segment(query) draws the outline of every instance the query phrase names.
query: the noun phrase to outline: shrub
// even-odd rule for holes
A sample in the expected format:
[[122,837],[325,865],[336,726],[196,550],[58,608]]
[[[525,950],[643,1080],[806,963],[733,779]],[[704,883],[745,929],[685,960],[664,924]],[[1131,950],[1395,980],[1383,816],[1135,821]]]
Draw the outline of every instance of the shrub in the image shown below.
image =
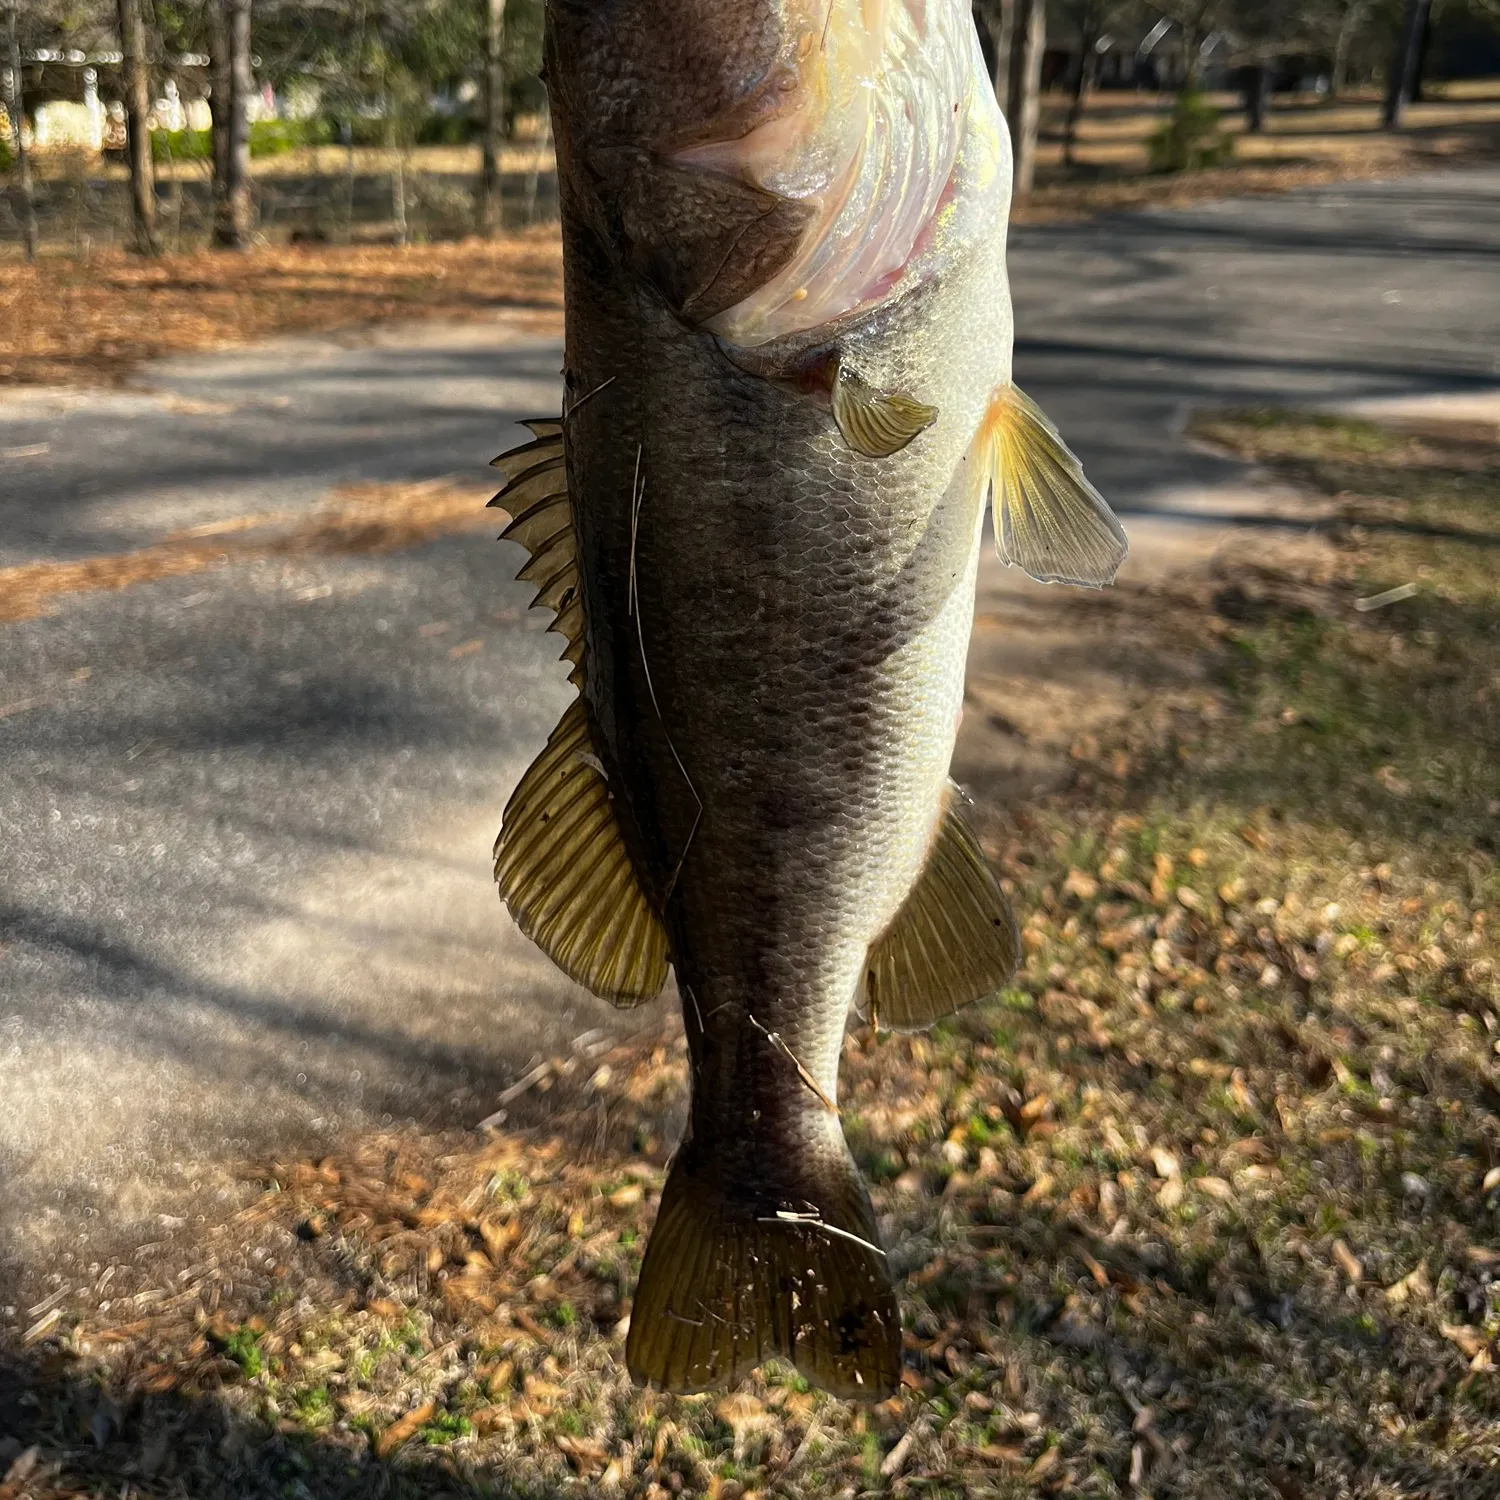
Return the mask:
[[151,149],[153,161],[160,164],[169,161],[206,161],[212,158],[212,134],[210,130],[197,130],[187,129],[172,131],[158,130],[151,131]]
[[470,113],[448,115],[428,114],[418,125],[415,136],[416,144],[454,146],[467,144],[475,139],[479,132],[478,121]]
[[[262,120],[251,123],[249,145],[252,158],[272,157],[309,145],[321,143],[331,138],[323,121]],[[152,159],[158,163],[174,160],[209,161],[212,157],[212,130],[184,130],[175,131],[156,130],[152,132]]]
[[1185,89],[1176,96],[1171,117],[1147,139],[1151,170],[1158,172],[1196,171],[1220,165],[1229,160],[1233,152],[1233,140],[1219,129],[1219,113],[1196,89]]
[[317,131],[317,143],[343,144],[345,130],[350,131],[351,143],[357,147],[377,147],[387,145],[390,132],[385,118],[357,115],[351,118],[329,115],[306,123],[310,129]]
[[252,123],[250,130],[250,151],[252,157],[273,157],[307,146],[325,144],[332,138],[325,123],[320,120],[263,120]]

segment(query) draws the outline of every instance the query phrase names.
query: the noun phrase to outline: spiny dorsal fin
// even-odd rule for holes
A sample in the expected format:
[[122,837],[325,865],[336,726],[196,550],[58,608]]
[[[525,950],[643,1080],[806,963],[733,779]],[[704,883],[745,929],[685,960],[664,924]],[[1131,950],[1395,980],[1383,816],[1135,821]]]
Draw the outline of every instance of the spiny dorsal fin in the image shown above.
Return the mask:
[[1098,588],[1111,583],[1129,551],[1125,533],[1106,501],[1086,478],[1081,465],[1042,410],[1012,383],[995,394],[977,440],[976,472],[992,485],[997,546],[1002,562],[1018,565],[1035,580]]
[[870,457],[887,457],[899,451],[937,419],[937,409],[901,393],[877,389],[839,361],[834,371],[831,398],[834,418],[846,442],[856,451]]
[[863,995],[867,1016],[878,1027],[900,1030],[919,1029],[1001,989],[1016,971],[1020,939],[1009,905],[960,809],[957,789],[951,787],[929,860],[889,929],[870,948]]
[[574,700],[507,804],[495,850],[495,874],[502,896],[519,927],[572,979],[619,1006],[629,1007],[655,996],[667,980],[668,940],[638,881],[590,735],[584,702]]
[[517,577],[539,587],[532,605],[551,609],[555,616],[551,629],[565,637],[564,657],[576,667],[571,680],[581,684],[584,646],[584,621],[579,593],[571,506],[568,494],[561,421],[557,419],[533,419],[524,423],[536,437],[491,461],[506,476],[506,483],[489,504],[506,508],[512,516],[500,539],[518,542],[532,555]]

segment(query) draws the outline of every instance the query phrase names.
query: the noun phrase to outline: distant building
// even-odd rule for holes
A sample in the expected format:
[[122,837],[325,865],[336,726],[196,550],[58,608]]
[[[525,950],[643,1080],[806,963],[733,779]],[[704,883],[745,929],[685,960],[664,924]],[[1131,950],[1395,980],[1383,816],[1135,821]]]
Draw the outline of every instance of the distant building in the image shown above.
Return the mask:
[[[93,152],[122,149],[125,145],[121,53],[103,47],[95,49],[41,49],[23,58],[22,85],[27,142],[41,149],[80,148]],[[189,54],[170,59],[172,69],[151,112],[152,129],[210,129],[208,56]],[[258,98],[251,100],[252,117],[259,117]]]

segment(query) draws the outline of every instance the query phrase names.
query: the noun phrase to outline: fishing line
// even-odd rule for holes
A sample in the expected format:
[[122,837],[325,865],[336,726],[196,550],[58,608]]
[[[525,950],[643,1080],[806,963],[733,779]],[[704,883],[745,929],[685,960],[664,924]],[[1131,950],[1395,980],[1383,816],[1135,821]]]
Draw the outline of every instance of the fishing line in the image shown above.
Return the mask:
[[684,846],[663,895],[663,905],[670,900],[703,815],[704,805],[676,748],[661,712],[651,675],[644,644],[643,624],[636,593],[636,553],[639,517],[645,486],[640,471],[643,445],[638,444],[632,488],[632,511],[627,603],[627,612],[635,618],[641,663],[650,699],[672,756],[696,803],[696,812]]

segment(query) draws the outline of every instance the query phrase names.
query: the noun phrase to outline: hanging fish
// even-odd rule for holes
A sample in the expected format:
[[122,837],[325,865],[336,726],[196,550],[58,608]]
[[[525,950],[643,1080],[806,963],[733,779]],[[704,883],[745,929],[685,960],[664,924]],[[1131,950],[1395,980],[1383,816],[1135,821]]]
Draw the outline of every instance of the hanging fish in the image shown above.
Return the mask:
[[692,1067],[691,1122],[670,1169],[633,1306],[626,1357],[636,1378],[681,1393],[725,1384],[774,1354],[837,1395],[880,1399],[896,1388],[901,1350],[897,1299],[866,1189],[844,1141],[836,1103],[838,1060],[851,1004],[882,1027],[919,1028],[1003,987],[1017,967],[1018,930],[947,778],[961,704],[985,502],[992,497],[1000,556],[1038,579],[1098,587],[1111,582],[1127,551],[1123,531],[1049,421],[1011,382],[1012,316],[1005,262],[1010,152],[965,0],[548,0],[546,66],[557,152],[567,297],[564,416],[530,424],[535,440],[501,458],[509,537],[531,551],[523,573],[555,615],[579,694],[509,802],[496,848],[496,879],[517,923],[572,978],[622,1007],[651,999],[675,969]]

